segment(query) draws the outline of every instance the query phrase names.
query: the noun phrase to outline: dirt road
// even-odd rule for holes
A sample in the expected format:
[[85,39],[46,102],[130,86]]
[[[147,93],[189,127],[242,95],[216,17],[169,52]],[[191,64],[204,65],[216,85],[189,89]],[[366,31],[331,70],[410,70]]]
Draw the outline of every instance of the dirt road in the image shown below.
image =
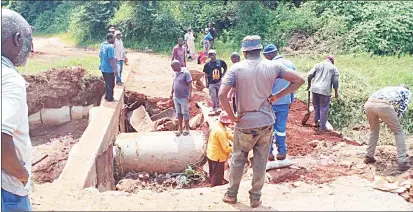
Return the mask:
[[[242,183],[239,193],[239,203],[235,205],[229,205],[222,202],[221,197],[225,192],[226,186],[211,188],[204,188],[172,190],[161,193],[143,190],[136,193],[127,193],[116,191],[100,193],[93,188],[80,191],[73,191],[63,194],[59,192],[54,183],[34,184],[31,196],[33,210],[138,210],[240,210],[249,210],[248,193],[251,181],[248,179]],[[263,206],[255,210],[261,211],[292,210],[373,210],[388,211],[392,210],[405,211],[413,211],[413,204],[406,202],[400,195],[374,190],[371,185],[371,181],[364,179],[359,173],[353,176],[331,177],[325,171],[319,175],[311,175],[315,178],[329,177],[328,183],[320,184],[312,182],[305,183],[298,178],[299,184],[288,183],[272,184],[265,184],[263,191]],[[130,52],[128,56],[132,72],[126,85],[127,90],[137,92],[154,97],[168,97],[170,92],[172,80],[172,72],[170,68],[170,58],[154,54]],[[41,52],[40,57],[61,57],[75,54],[94,55],[98,56],[98,50],[81,49],[63,44],[58,38],[34,38],[35,50]],[[309,163],[312,161],[326,168],[327,172],[331,171],[330,161],[339,167],[344,168],[342,158],[356,158],[354,166],[362,164],[362,156],[356,155],[358,150],[352,153],[345,151],[336,156],[338,150],[334,150],[322,157],[319,152],[297,160],[308,168],[315,165]],[[288,122],[292,130],[298,134],[292,140],[300,140],[300,133],[304,131],[292,122]],[[304,137],[319,138],[312,135],[312,130],[306,129]],[[297,155],[311,152],[306,146],[304,150],[297,151]],[[361,166],[358,171],[369,168],[374,170],[373,166]],[[200,67],[191,62],[190,66],[199,70]],[[320,139],[328,143],[331,138],[327,137]],[[299,145],[311,145],[309,141],[305,141]],[[324,143],[318,146],[327,145]]]

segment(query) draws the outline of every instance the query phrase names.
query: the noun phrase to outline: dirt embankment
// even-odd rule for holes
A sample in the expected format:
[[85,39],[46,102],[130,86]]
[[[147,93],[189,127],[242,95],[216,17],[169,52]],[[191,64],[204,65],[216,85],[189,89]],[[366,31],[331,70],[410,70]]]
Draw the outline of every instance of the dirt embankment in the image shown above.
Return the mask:
[[70,67],[72,68],[58,69],[52,69],[40,74],[32,75],[23,75],[28,83],[27,94],[27,101],[30,115],[39,111],[43,108],[59,108],[63,106],[76,106],[80,105],[84,106],[92,104],[98,104],[104,92],[104,83],[102,77],[86,76],[86,71],[81,67]]

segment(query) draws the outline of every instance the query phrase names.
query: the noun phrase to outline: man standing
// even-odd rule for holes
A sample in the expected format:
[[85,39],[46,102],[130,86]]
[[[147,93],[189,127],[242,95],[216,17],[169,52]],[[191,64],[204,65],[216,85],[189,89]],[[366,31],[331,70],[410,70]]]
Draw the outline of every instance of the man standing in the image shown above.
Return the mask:
[[219,99],[218,94],[221,84],[221,80],[227,70],[227,64],[222,60],[217,59],[216,56],[216,51],[211,49],[208,53],[208,56],[210,60],[204,66],[203,71],[205,75],[206,85],[206,86],[209,90],[210,97],[213,104],[213,112],[218,114],[219,110]]
[[[175,73],[170,98],[171,103],[173,102],[176,112],[178,119],[178,132],[176,132],[176,136],[180,136],[182,134],[185,136],[189,135],[190,131],[189,120],[190,119],[189,108],[190,99],[192,95],[192,78],[189,72],[185,70],[181,67],[181,63],[177,60],[173,60],[171,63],[171,67]],[[185,123],[185,129],[183,132],[183,120]]]
[[32,30],[30,26],[22,16],[14,11],[2,8],[2,69],[1,74],[2,78],[1,82],[2,86],[2,103],[1,107],[2,117],[1,142],[1,160],[2,172],[1,176],[2,180],[1,187],[1,211],[31,211],[31,206],[29,196],[28,196],[31,189],[30,182],[32,145],[29,135],[28,108],[26,98],[26,82],[14,66],[24,66],[31,50]]
[[[228,96],[232,100],[233,108],[234,113],[236,113],[237,110],[236,105],[236,101],[235,88],[231,88],[231,89]],[[239,53],[235,52],[233,52],[232,54],[231,52],[230,58],[233,64],[240,62],[241,59]]]
[[[286,128],[288,115],[290,106],[294,101],[294,93],[291,93],[283,97],[273,104],[273,110],[276,118],[275,123],[273,127],[273,137],[275,141],[277,148],[277,160],[284,160],[287,154],[286,135]],[[275,61],[279,62],[285,66],[292,70],[296,69],[292,62],[278,55],[278,49],[274,44],[270,44],[265,47],[263,53],[266,59]],[[272,88],[272,94],[276,94],[287,87],[290,83],[283,79],[276,79],[276,80]],[[274,161],[273,146],[271,143],[270,148],[269,160]]]
[[309,71],[308,76],[308,85],[307,90],[310,90],[312,92],[314,111],[315,109],[315,123],[318,127],[318,133],[323,133],[327,131],[326,124],[328,120],[328,115],[330,104],[331,89],[334,88],[335,92],[335,97],[338,98],[339,78],[339,72],[337,68],[334,64],[334,56],[329,56],[322,62],[317,64]]
[[120,31],[118,29],[115,33],[116,39],[114,45],[115,51],[115,55],[117,62],[117,70],[118,72],[116,78],[116,84],[119,85],[123,85],[122,81],[121,80],[122,73],[124,60],[125,60],[125,52],[122,39],[122,35]]
[[105,83],[105,99],[108,101],[114,101],[113,93],[114,93],[115,78],[117,75],[116,61],[115,54],[115,50],[113,45],[115,41],[115,37],[114,34],[110,33],[106,36],[107,41],[103,42],[100,46],[100,55],[99,53],[100,61],[100,65],[99,70],[101,70]]
[[184,46],[183,45],[184,43],[182,38],[179,38],[178,41],[178,43],[173,49],[171,61],[176,60],[180,61],[181,67],[186,67],[186,50]]
[[217,36],[217,32],[215,28],[212,23],[209,23],[208,26],[209,31],[212,37],[212,39],[210,41],[210,49],[214,49],[214,43],[215,39]]
[[[380,119],[387,124],[387,125],[392,131],[395,136],[398,160],[398,170],[403,171],[408,170],[411,166],[408,161],[405,139],[405,135],[399,120],[407,109],[411,95],[408,86],[404,85],[393,87],[386,87],[379,90],[372,95],[364,105],[365,110],[370,127],[370,131],[366,157],[364,161],[367,164],[376,162],[374,156],[379,137],[380,125]],[[394,111],[396,106],[398,106],[398,112]]]
[[[248,152],[252,149],[254,156],[252,162],[253,173],[252,184],[252,189],[249,191],[251,208],[258,207],[261,203],[261,191],[265,181],[266,166],[272,137],[272,126],[275,122],[272,110],[272,104],[281,98],[295,91],[304,83],[304,79],[295,72],[278,62],[261,59],[260,56],[262,47],[260,36],[248,36],[243,39],[241,50],[247,59],[233,65],[226,74],[223,79],[223,84],[220,89],[219,96],[223,108],[228,114],[230,119],[235,123],[234,142],[230,174],[230,181],[228,189],[223,199],[224,202],[234,204],[237,202],[237,195],[243,173],[244,165],[247,160]],[[273,96],[271,90],[274,83],[277,78],[282,78],[290,82],[289,86]],[[228,98],[228,93],[232,87],[236,87],[237,114],[233,114]]]
[[209,50],[212,49],[211,44],[211,42],[213,38],[208,28],[206,28],[204,34],[205,34],[203,39],[202,44],[204,48],[204,54],[208,54]]

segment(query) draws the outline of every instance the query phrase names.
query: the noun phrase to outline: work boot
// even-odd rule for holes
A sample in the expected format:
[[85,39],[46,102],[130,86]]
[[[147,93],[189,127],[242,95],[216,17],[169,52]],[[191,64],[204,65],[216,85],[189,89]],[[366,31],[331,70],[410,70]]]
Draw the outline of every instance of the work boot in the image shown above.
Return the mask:
[[274,154],[270,153],[268,157],[268,161],[274,161],[275,159],[275,158]]
[[411,168],[412,168],[411,164],[408,163],[410,162],[405,161],[407,162],[399,163],[398,166],[398,170],[401,171],[405,171]]
[[276,156],[277,160],[281,160],[279,161],[284,160],[286,159],[286,154],[277,154],[277,158]]
[[236,195],[235,197],[228,196],[228,194],[226,193],[223,198],[222,201],[226,203],[232,204],[236,204],[237,203],[237,199]]
[[250,206],[251,208],[255,208],[259,207],[262,203],[263,202],[259,199],[256,200],[250,199]]
[[364,163],[367,164],[375,163],[376,161],[376,159],[374,157],[366,156],[364,160]]

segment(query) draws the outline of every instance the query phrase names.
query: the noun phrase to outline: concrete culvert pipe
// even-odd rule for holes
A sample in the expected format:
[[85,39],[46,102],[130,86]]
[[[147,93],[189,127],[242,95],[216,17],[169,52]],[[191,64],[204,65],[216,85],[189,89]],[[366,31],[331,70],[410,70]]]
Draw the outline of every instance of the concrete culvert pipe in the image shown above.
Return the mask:
[[162,132],[128,133],[122,133],[118,135],[115,142],[120,151],[120,164],[124,174],[131,171],[138,172],[160,173],[177,172],[182,172],[191,164],[195,164],[203,159],[205,155],[206,145],[204,134],[199,131],[191,131],[190,136],[184,136],[176,137],[173,131],[166,131]]

